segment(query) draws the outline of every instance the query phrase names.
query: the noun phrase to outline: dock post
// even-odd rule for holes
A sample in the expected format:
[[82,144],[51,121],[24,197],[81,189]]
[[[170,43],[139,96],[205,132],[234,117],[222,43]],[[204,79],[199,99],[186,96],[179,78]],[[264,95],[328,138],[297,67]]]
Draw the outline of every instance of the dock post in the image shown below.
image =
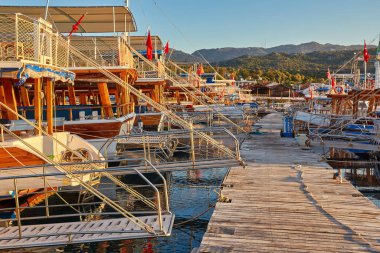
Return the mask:
[[148,169],[147,168],[147,164],[148,166],[147,162],[147,158],[146,147],[145,139],[145,135],[143,133],[142,137],[143,145],[144,157],[145,165],[146,173]]
[[194,141],[194,137],[193,124],[191,120],[190,121],[190,136],[191,150],[191,154],[193,169],[195,168],[195,154]]
[[45,209],[46,215],[47,217],[51,216],[49,214],[49,209],[48,198],[47,189],[46,184],[47,186],[46,177],[45,170],[45,166],[43,166],[44,187],[45,201]]
[[15,196],[16,212],[16,217],[18,225],[19,240],[20,239],[22,238],[21,225],[20,210],[18,194],[17,180],[15,177],[14,182],[14,192]]
[[148,139],[147,146],[148,158],[149,162],[152,162],[151,156],[150,143]]
[[46,117],[47,119],[47,131],[49,135],[53,134],[53,124],[54,126],[53,117],[53,108],[54,104],[53,97],[53,83],[51,79],[47,79],[46,90],[47,109]]
[[35,79],[34,88],[34,109],[35,119],[38,127],[37,131],[38,135],[42,135],[42,93],[42,82],[41,78],[37,78]]

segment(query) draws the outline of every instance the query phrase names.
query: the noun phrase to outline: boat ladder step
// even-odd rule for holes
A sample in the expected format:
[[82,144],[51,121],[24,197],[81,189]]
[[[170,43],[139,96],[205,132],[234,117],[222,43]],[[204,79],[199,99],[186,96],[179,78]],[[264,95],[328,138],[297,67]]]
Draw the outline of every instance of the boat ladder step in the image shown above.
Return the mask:
[[101,220],[97,220],[86,222],[76,222],[60,223],[37,225],[26,225],[21,227],[21,237],[19,237],[19,231],[17,226],[0,228],[0,249],[24,248],[39,247],[53,246],[104,241],[133,239],[140,238],[147,238],[161,236],[166,236],[170,235],[174,219],[174,214],[162,214],[163,226],[163,231],[160,230],[157,216],[142,216],[138,218],[148,225],[152,227],[158,234],[152,234],[141,228],[127,218],[121,218]]

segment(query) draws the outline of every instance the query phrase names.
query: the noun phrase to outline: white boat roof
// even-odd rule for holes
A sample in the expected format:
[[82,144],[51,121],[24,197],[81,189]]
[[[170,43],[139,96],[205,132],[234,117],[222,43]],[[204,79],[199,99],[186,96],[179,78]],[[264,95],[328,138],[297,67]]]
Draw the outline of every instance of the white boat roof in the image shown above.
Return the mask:
[[[52,22],[59,32],[64,33],[70,33],[74,24],[80,19],[83,14],[86,14],[79,26],[77,33],[101,33],[124,32],[133,32],[137,30],[136,24],[133,16],[128,7],[124,6],[77,6],[73,7],[63,6],[49,6],[48,11],[48,16],[47,21]],[[45,6],[0,6],[0,13],[20,13],[33,18],[44,18],[45,14]]]
[[[146,46],[147,36],[129,36],[128,38],[131,46],[136,50],[140,51],[141,50],[146,50],[147,47]],[[151,36],[153,47],[156,49],[154,50],[159,50],[163,49],[163,44],[160,37],[155,35],[153,35]]]
[[326,127],[330,126],[330,119],[325,116],[314,114],[298,111],[295,115],[294,120],[302,121],[303,122],[310,123],[310,124],[322,127]]

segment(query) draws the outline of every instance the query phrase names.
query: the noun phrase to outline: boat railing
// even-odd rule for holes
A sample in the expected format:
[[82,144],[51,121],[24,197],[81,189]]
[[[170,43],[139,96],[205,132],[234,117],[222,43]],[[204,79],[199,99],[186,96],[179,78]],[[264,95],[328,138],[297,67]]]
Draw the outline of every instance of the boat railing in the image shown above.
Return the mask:
[[[236,135],[243,134],[251,131],[251,126],[253,125],[253,121],[256,117],[256,110],[253,114],[248,112],[240,108],[233,107],[229,112],[225,111],[224,110],[223,114],[231,118],[238,117],[239,123],[231,124],[231,121],[226,121],[224,117],[220,117],[220,115],[215,113],[211,111],[205,111],[183,112],[176,112],[176,114],[185,119],[190,120],[194,123],[199,124],[199,123],[204,124],[208,127],[222,127],[230,131]],[[245,128],[246,132],[241,131],[241,128]],[[236,127],[236,124],[239,124],[240,127]]]
[[[141,157],[149,161],[154,164],[163,164],[171,161],[175,152],[185,153],[189,155],[189,160],[183,160],[183,162],[192,162],[195,166],[197,162],[212,159],[218,160],[223,159],[223,154],[218,151],[211,143],[206,142],[191,133],[191,130],[181,129],[171,129],[170,124],[168,131],[162,131],[156,132],[144,131],[140,133],[133,133],[126,135],[119,135],[109,139],[99,148],[99,153],[103,153],[106,159],[121,159],[126,156],[131,157]],[[222,127],[207,127],[197,130],[209,135],[230,148],[235,153],[235,160],[241,162],[240,151],[240,142],[244,141],[240,138],[240,140],[230,131],[226,128]],[[109,155],[110,145],[116,145],[117,153]],[[124,150],[122,145],[128,145],[131,149]]]
[[[343,130],[350,125],[354,124],[357,119],[358,121],[358,111],[355,110],[353,105],[352,107],[353,107],[352,113],[352,117],[342,121],[343,120],[335,120],[334,123],[324,129],[323,133],[317,133],[320,134],[322,138],[325,136],[332,135],[336,135],[338,134],[343,135]],[[377,96],[380,91],[380,90],[377,90],[371,93],[368,93],[367,90],[363,90],[358,93],[350,97],[350,99],[354,101],[363,100],[363,101],[373,99]],[[366,133],[365,128],[360,128],[356,129],[361,133],[358,134],[362,135]],[[330,115],[331,118],[335,117],[337,117],[337,119],[342,119],[342,117],[338,115],[333,115],[335,116]]]
[[[110,37],[102,36],[72,36],[70,39],[70,44],[87,57],[98,62],[101,65],[105,67],[118,67],[135,68],[135,64],[133,58],[133,56],[127,45],[127,39],[123,36]],[[70,53],[69,68],[76,68],[91,67],[88,62],[81,59]]]
[[[191,125],[170,111],[163,105],[158,103],[151,98],[147,96],[143,93],[121,78],[113,73],[108,69],[101,65],[97,62],[87,57],[79,51],[75,49],[75,47],[70,46],[70,52],[74,54],[83,60],[86,60],[92,67],[96,69],[106,77],[114,83],[123,87],[127,88],[131,93],[139,99],[143,100],[158,111],[164,113],[180,126],[183,128],[191,129]],[[204,140],[207,141],[219,150],[229,158],[234,158],[235,156],[234,152],[227,148],[223,145],[214,140],[212,137],[208,136],[203,133],[196,130],[191,130],[198,136]],[[141,59],[145,59],[139,52],[130,47],[130,50]],[[148,59],[143,61],[148,64],[152,64]]]
[[[147,230],[146,235],[139,235],[143,237],[168,236],[168,224],[164,225],[164,215],[171,215],[169,207],[168,187],[165,177],[148,160],[144,162],[150,167],[153,173],[157,174],[161,181],[158,185],[153,184],[138,168],[119,167],[109,168],[110,172],[122,175],[127,171],[132,170],[142,179],[145,184],[137,184],[129,186],[131,190],[144,189],[147,195],[143,198],[153,204],[147,207],[142,207],[137,203],[141,200],[135,199],[136,203],[130,202],[129,205],[138,205],[131,210],[123,196],[126,197],[129,193],[119,186],[112,185],[107,181],[101,181],[97,187],[99,192],[111,194],[115,196],[112,202],[128,211],[130,220],[138,224],[131,229],[132,225],[114,226],[115,219],[120,219],[122,213],[113,210],[109,200],[105,200],[96,195],[88,195],[87,189],[80,187],[58,187],[55,183],[58,178],[68,176],[63,172],[52,171],[53,164],[39,165],[43,169],[36,173],[32,173],[37,166],[27,166],[8,168],[3,168],[0,177],[0,192],[4,192],[5,188],[11,192],[14,200],[14,204],[5,203],[0,201],[0,243],[4,240],[39,238],[51,236],[64,237],[67,243],[71,243],[74,237],[88,234],[99,235],[130,233],[142,233]],[[109,226],[103,226],[93,230],[85,229],[86,224],[101,220],[105,222],[110,221]],[[137,222],[145,218],[141,215],[157,215],[155,219],[150,218],[149,224]],[[75,171],[71,174],[77,178],[85,177],[85,171]],[[37,182],[43,186],[36,189],[24,189],[25,185],[33,186]],[[62,229],[50,231],[46,229],[40,234],[41,229],[58,226]],[[101,174],[105,171],[100,169],[92,171]],[[110,162],[101,160],[93,162],[100,163]],[[62,228],[67,224],[71,229]],[[82,227],[82,229],[72,229],[75,227]],[[29,233],[33,229],[36,233]],[[81,164],[88,164],[88,161]],[[21,176],[20,171],[24,171]]]
[[[194,89],[190,90],[186,87],[173,78],[169,73],[173,72],[174,71],[164,65],[161,65],[164,67],[165,71],[165,78],[171,82],[181,86],[179,87],[194,99],[194,101],[199,102],[199,103],[208,107],[213,110],[227,121],[228,121],[232,124],[236,124],[234,125],[241,130],[241,131],[246,132],[245,130],[225,116],[221,113],[217,111],[210,107],[209,107],[209,103],[215,103],[212,98],[209,97],[198,89]],[[130,48],[132,52],[136,55],[143,61],[150,66],[150,68],[157,70],[159,68],[151,62],[138,52],[132,48]],[[185,71],[182,68],[181,71]],[[174,62],[173,65],[175,65]]]
[[50,23],[40,18],[38,19],[34,19],[19,13],[12,14],[8,13],[0,13],[0,61],[7,62],[11,62],[24,61],[30,63],[53,66],[64,68],[68,67],[68,41],[63,38],[57,31],[55,31]]
[[157,68],[153,69],[148,65],[143,62],[145,61],[139,61],[138,58],[134,60],[136,60],[137,64],[138,77],[141,78],[164,78],[165,76],[165,69],[162,62],[159,60],[153,60],[153,61]]
[[[134,103],[124,103],[126,104],[113,105],[109,106],[101,105],[58,105],[54,107],[55,111],[56,117],[62,117],[69,121],[79,120],[94,119],[94,120],[101,119],[108,119],[106,111],[111,109],[115,117],[120,117],[124,115],[123,112],[134,112]],[[19,113],[25,117],[30,118],[34,118],[34,106],[24,107],[20,106],[18,109]],[[43,106],[43,112],[46,112],[47,108]],[[82,111],[85,115],[79,115]]]
[[[69,152],[75,156],[77,161],[90,162],[85,164],[77,163],[66,166],[67,165],[62,166],[56,159],[50,157],[22,138],[0,124],[3,131],[21,142],[27,150],[29,150],[48,163],[54,165],[54,168],[65,175],[64,179],[53,179],[56,181],[60,181],[59,186],[63,183],[72,182],[80,187],[91,195],[98,198],[121,215],[137,226],[155,235],[156,233],[153,228],[149,226],[143,221],[134,216],[128,211],[96,188],[93,183],[97,185],[100,180],[100,177],[105,178],[131,195],[148,206],[155,208],[156,204],[115,177],[106,171],[104,165],[97,162],[91,162],[92,157],[87,157],[78,150],[74,150],[60,140],[44,131],[41,127],[34,124],[0,101],[1,107],[16,115],[27,123],[35,128],[39,136],[42,135],[53,142],[53,147],[57,148],[59,147],[65,151]],[[27,184],[28,189],[40,187],[33,187],[33,184]],[[83,172],[80,177],[75,172]],[[85,172],[86,177],[82,178]],[[101,155],[99,158],[103,158]]]

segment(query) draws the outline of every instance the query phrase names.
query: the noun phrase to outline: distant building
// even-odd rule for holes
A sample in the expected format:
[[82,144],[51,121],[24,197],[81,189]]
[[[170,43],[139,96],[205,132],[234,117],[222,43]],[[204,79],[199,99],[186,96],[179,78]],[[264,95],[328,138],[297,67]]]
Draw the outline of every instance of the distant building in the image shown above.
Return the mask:
[[276,97],[294,97],[294,92],[293,88],[285,85],[274,82],[270,83],[264,84],[256,84],[251,86],[252,94],[254,96]]

